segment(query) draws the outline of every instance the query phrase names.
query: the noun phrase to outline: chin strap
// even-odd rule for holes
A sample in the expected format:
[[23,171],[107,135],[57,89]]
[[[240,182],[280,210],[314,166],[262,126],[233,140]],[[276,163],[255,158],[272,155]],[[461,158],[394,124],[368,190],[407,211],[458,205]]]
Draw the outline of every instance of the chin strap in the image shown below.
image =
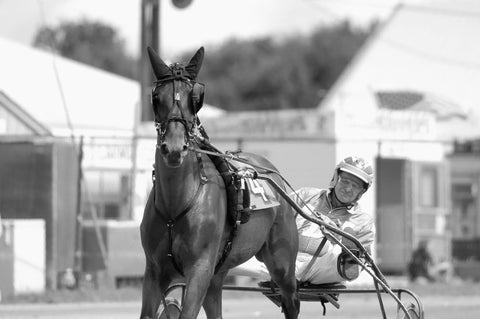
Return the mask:
[[331,193],[333,193],[333,197],[331,199],[330,197],[331,204],[332,202],[332,207],[335,207],[334,202],[337,202],[341,205],[337,207],[344,207],[348,209],[352,208],[356,202],[357,200],[354,201],[349,204],[347,203],[342,202],[337,196],[334,189],[334,188],[331,189]]

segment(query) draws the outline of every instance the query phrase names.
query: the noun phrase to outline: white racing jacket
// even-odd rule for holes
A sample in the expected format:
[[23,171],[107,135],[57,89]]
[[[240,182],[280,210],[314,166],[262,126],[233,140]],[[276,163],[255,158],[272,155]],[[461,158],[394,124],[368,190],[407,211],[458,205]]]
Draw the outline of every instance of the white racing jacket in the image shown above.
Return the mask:
[[[289,195],[302,209],[306,214],[313,217],[317,214],[321,215],[326,221],[330,221],[334,223],[341,229],[353,235],[370,251],[373,242],[375,237],[375,227],[373,217],[362,210],[358,203],[348,207],[341,207],[333,209],[330,201],[328,197],[331,192],[329,189],[321,189],[309,187],[304,187]],[[307,281],[313,284],[340,282],[345,280],[337,273],[337,259],[342,250],[340,246],[327,241],[324,247],[315,259],[311,262],[318,247],[324,236],[320,229],[319,225],[304,218],[299,213],[296,218],[297,227],[299,234],[299,251],[296,263],[296,276],[299,281]],[[341,243],[345,243],[344,239]]]
[[[342,282],[346,280],[337,272],[337,259],[342,251],[341,247],[328,241],[318,255],[314,257],[316,251],[324,236],[317,224],[309,221],[298,214],[296,218],[297,227],[299,234],[299,250],[296,261],[296,278],[300,281],[315,284]],[[328,196],[330,190],[314,188],[302,188],[295,193],[299,195],[291,194],[291,198],[301,207],[306,214],[320,214],[324,219],[332,222],[342,229],[353,235],[369,250],[374,240],[375,234],[375,229],[372,216],[362,211],[358,203],[352,206],[332,209]],[[263,263],[253,257],[246,262],[232,269],[229,275],[247,276],[263,280],[269,280],[270,276],[266,267]]]

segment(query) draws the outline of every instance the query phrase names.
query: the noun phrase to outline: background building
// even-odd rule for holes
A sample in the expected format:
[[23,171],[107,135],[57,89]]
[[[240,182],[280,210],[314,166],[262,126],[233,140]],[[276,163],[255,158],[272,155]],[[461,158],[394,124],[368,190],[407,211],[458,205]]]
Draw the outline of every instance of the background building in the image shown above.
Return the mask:
[[[319,113],[328,115],[337,141],[335,151],[338,158],[349,152],[359,152],[377,162],[376,194],[365,199],[369,208],[376,214],[378,229],[378,259],[382,268],[392,272],[404,271],[412,250],[420,239],[430,239],[432,252],[436,260],[451,259],[451,231],[450,170],[446,155],[452,152],[453,140],[462,140],[478,137],[479,109],[480,96],[475,84],[480,82],[480,74],[478,70],[478,57],[480,53],[480,43],[473,40],[480,27],[480,22],[475,15],[463,14],[454,10],[458,3],[450,4],[452,11],[440,9],[450,6],[445,0],[437,8],[432,2],[429,8],[412,5],[400,5],[370,38],[341,76],[320,106]],[[465,7],[478,11],[480,4],[465,0]]]

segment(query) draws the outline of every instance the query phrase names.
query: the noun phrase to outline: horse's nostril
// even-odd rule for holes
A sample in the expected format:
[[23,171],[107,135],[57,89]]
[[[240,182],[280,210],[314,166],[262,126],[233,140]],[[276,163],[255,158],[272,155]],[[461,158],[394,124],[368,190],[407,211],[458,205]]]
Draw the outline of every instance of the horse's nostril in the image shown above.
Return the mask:
[[166,143],[162,143],[160,147],[160,152],[161,150],[162,154],[168,154],[168,151],[169,153],[168,147]]
[[183,146],[183,151],[187,151],[188,150],[188,146],[186,145]]

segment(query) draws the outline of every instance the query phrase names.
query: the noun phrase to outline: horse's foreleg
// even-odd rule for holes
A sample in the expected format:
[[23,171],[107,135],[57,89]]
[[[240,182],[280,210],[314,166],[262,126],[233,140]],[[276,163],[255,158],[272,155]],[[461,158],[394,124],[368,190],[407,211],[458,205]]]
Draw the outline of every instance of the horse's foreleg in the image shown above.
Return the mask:
[[[162,299],[162,288],[160,282],[160,278],[159,273],[154,267],[154,266],[147,262],[144,275],[142,291],[142,306],[141,310],[140,319],[149,318],[155,318],[157,310],[159,306]],[[168,283],[164,283],[164,286],[168,285]]]
[[225,277],[227,273],[216,274],[213,278],[210,283],[203,305],[207,318],[208,319],[218,319],[222,318],[222,288]]
[[296,319],[299,313],[300,303],[297,288],[297,282],[295,276],[295,263],[298,247],[298,237],[294,221],[289,222],[285,222],[275,224],[270,233],[270,237],[261,252],[262,258],[270,273],[272,279],[280,288],[282,296],[282,308],[286,319]]
[[208,259],[200,263],[197,263],[186,272],[186,286],[181,316],[180,319],[196,319],[200,310],[212,277],[213,275],[213,267],[215,259]]

